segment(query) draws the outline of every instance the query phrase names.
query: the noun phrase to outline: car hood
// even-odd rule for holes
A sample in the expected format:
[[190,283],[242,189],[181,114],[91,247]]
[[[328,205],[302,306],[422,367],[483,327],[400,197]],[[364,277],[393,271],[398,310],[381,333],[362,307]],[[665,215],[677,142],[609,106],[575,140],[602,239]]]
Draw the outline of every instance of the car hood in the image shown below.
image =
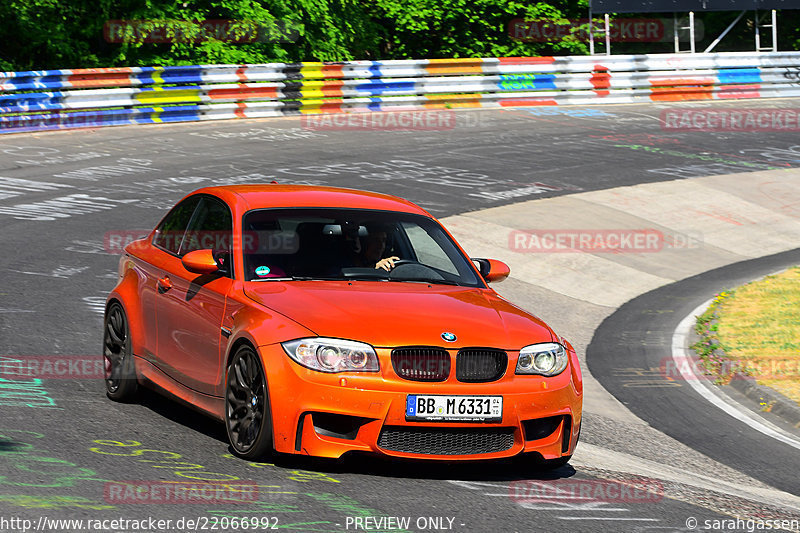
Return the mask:
[[[495,347],[510,350],[517,350],[528,344],[553,341],[555,336],[550,328],[541,320],[523,311],[504,300],[491,290],[409,282],[321,281],[297,281],[293,282],[253,282],[246,285],[245,292],[251,299],[294,320],[320,336],[358,340],[379,347],[418,345],[430,345],[457,348],[468,346]],[[456,335],[456,342],[447,343],[441,337],[445,331]]]

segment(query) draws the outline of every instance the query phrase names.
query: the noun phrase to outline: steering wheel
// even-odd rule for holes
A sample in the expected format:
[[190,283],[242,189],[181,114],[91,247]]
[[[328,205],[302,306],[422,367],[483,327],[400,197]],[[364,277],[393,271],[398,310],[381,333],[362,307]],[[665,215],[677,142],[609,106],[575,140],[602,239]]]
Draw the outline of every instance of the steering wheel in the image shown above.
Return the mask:
[[[407,281],[422,280],[426,281],[444,279],[446,279],[433,268],[418,261],[409,259],[401,259],[394,262],[394,267],[389,273],[388,277],[390,280],[395,279],[402,279]],[[407,269],[401,268],[404,265],[414,265]]]

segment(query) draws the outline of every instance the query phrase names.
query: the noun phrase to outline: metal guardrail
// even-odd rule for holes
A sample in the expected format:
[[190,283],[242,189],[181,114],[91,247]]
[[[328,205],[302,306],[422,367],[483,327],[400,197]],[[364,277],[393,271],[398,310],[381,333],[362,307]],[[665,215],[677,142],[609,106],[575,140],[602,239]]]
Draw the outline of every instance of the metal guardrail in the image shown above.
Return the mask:
[[144,123],[191,121],[344,112],[369,112],[447,108],[588,104],[800,96],[800,52],[769,53],[669,54],[612,56],[588,56],[369,61],[333,63],[278,63],[254,65],[216,65],[35,71],[0,73],[0,133],[6,133]]

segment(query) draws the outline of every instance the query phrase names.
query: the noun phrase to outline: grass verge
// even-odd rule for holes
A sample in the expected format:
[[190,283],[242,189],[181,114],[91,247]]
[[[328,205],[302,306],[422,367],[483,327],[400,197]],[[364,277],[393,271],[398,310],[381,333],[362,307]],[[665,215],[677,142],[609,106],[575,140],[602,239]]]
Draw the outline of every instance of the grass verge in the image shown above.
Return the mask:
[[759,384],[768,386],[800,404],[800,267],[795,266],[785,271],[747,284],[730,291],[724,291],[716,295],[708,309],[698,317],[695,329],[701,339],[692,346],[699,355],[704,370],[713,377],[717,383],[728,383],[738,373],[754,377]]

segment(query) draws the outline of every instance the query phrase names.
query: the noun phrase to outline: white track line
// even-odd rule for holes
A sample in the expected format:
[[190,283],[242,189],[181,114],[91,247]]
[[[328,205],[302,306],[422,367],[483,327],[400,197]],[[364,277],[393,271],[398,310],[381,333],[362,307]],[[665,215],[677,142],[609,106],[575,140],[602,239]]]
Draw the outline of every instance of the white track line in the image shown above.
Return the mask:
[[673,335],[672,342],[672,357],[685,382],[705,399],[729,415],[746,424],[753,429],[795,448],[800,450],[800,441],[780,428],[751,414],[746,408],[720,391],[712,391],[701,383],[707,378],[698,375],[693,371],[694,363],[686,347],[689,332],[698,315],[702,314],[711,303],[713,299],[709,299],[694,310],[679,323]]

